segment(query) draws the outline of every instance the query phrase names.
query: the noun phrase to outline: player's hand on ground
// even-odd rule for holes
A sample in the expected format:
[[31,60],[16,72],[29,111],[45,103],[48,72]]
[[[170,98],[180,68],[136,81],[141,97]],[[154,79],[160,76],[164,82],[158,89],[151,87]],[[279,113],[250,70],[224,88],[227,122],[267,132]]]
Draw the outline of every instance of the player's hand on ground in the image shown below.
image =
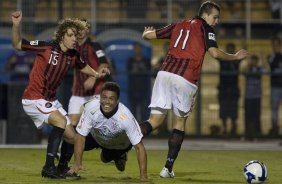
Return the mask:
[[78,173],[78,171],[83,170],[85,170],[83,166],[81,164],[80,166],[74,165],[75,166],[71,167],[69,171],[68,172],[68,173],[73,174],[74,173]]
[[110,72],[109,68],[105,67],[102,67],[104,68],[100,68],[102,69],[98,71],[98,75],[97,78],[101,78],[105,76],[110,74]]
[[140,180],[143,181],[149,181],[149,179],[147,175],[143,175],[145,176],[140,176]]
[[11,14],[12,21],[14,25],[19,25],[20,21],[21,23],[22,15],[22,11],[16,11]]
[[248,51],[244,49],[242,49],[238,51],[235,55],[239,61],[240,60],[245,59],[248,55]]

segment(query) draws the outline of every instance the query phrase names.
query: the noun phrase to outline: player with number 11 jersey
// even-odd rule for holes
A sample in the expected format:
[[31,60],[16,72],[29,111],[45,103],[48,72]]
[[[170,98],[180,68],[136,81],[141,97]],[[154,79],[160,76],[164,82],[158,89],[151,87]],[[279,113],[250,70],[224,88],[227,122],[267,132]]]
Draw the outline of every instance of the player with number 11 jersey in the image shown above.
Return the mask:
[[174,73],[183,77],[190,82],[195,84],[199,80],[201,69],[206,51],[211,47],[217,47],[217,43],[215,38],[215,34],[213,28],[209,25],[202,18],[197,16],[193,19],[179,22],[171,24],[163,28],[156,30],[156,34],[158,39],[171,39],[170,48],[164,61],[160,71],[165,71],[169,72]]

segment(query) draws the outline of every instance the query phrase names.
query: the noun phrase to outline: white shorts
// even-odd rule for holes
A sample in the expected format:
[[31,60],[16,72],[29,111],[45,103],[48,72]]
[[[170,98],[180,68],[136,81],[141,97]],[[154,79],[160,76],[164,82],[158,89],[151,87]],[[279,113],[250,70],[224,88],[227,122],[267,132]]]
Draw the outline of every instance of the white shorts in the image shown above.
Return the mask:
[[68,114],[82,114],[82,108],[83,104],[84,104],[89,101],[93,99],[94,98],[100,98],[100,95],[96,95],[92,96],[88,96],[84,97],[78,96],[71,96],[70,100],[69,101],[68,110]]
[[166,113],[168,109],[172,109],[177,116],[182,117],[187,117],[191,113],[195,100],[198,87],[194,84],[191,83],[182,77],[178,75],[164,71],[160,71],[157,75],[153,88],[151,100],[151,104],[148,106],[152,108],[151,114],[162,114]]
[[48,118],[50,114],[54,111],[58,110],[63,116],[66,116],[67,121],[67,125],[71,124],[66,112],[63,108],[61,104],[58,100],[52,101],[47,101],[43,99],[35,100],[22,99],[22,102],[23,108],[26,114],[30,116],[37,128],[40,129],[43,127],[43,123],[49,124],[48,123]]

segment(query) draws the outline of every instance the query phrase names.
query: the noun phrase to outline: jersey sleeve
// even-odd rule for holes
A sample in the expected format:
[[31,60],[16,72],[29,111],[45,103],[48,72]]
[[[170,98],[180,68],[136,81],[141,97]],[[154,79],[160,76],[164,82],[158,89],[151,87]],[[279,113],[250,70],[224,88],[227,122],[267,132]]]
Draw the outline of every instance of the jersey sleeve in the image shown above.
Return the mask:
[[137,121],[129,110],[124,106],[124,115],[126,116],[125,120],[127,121],[123,124],[126,133],[130,141],[133,146],[138,144],[142,140],[143,134],[142,135],[140,127]]
[[211,26],[207,25],[205,27],[205,34],[206,50],[207,50],[212,47],[216,47],[216,48],[218,47],[216,39],[216,36],[214,30]]
[[82,114],[79,122],[76,128],[77,133],[78,133],[83,136],[87,136],[91,130],[92,127],[91,124],[92,115],[90,111],[86,110],[84,110]]
[[162,28],[156,30],[156,35],[158,39],[169,39],[171,36],[172,31],[174,28],[176,24],[177,23],[172,23],[174,24],[170,24]]
[[36,40],[31,41],[25,40],[27,39],[22,39],[21,49],[24,51],[28,51],[43,52],[46,50],[46,46],[49,46],[50,44],[49,42]]
[[77,57],[75,64],[75,68],[79,69],[79,70],[84,68],[87,64],[82,58],[83,57],[81,57],[79,52],[76,52],[76,59]]
[[94,49],[96,55],[99,61],[99,63],[103,63],[108,64],[108,63],[105,52],[104,51],[101,45],[102,44],[97,43],[99,42],[94,42],[93,41],[92,46]]

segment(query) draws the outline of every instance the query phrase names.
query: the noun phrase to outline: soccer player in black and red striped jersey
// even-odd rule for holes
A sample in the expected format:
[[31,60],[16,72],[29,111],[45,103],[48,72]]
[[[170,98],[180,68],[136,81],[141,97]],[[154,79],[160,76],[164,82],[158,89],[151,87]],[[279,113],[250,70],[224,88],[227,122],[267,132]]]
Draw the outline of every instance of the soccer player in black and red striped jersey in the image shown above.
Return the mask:
[[168,142],[169,147],[166,164],[160,173],[160,176],[164,178],[169,178],[174,177],[173,166],[175,160],[181,148],[185,133],[185,124],[193,106],[197,90],[197,83],[200,77],[201,70],[205,54],[207,52],[214,58],[228,61],[241,60],[248,56],[248,52],[245,50],[240,50],[234,54],[230,54],[218,49],[215,34],[213,27],[217,25],[219,21],[220,11],[220,7],[215,3],[211,1],[207,1],[202,4],[196,17],[190,20],[186,20],[174,23],[157,30],[152,27],[145,27],[143,34],[143,38],[148,40],[153,39],[170,39],[170,48],[158,73],[153,89],[150,107],[151,107],[151,113],[148,121],[140,124],[144,136],[161,125],[166,116],[168,109],[172,109],[175,116],[175,121],[173,124],[173,130]]
[[38,129],[42,128],[43,124],[47,123],[53,127],[48,139],[46,161],[41,173],[43,177],[58,178],[65,178],[58,173],[54,163],[54,158],[57,153],[62,137],[69,142],[73,143],[75,133],[66,112],[56,97],[56,90],[64,77],[70,69],[74,67],[80,69],[82,72],[94,77],[99,78],[103,77],[109,73],[109,69],[105,68],[98,72],[94,70],[81,59],[79,54],[75,49],[77,42],[77,35],[81,30],[85,29],[85,24],[81,21],[77,19],[65,19],[60,22],[57,28],[54,41],[49,42],[34,40],[36,41],[28,41],[21,38],[20,25],[22,18],[22,11],[17,11],[12,13],[12,41],[13,47],[19,50],[34,51],[36,54],[35,62],[29,77],[29,82],[24,92],[22,99],[23,108],[27,115],[29,115]]
[[[81,114],[81,106],[85,103],[93,98],[93,95],[100,95],[102,85],[105,83],[105,78],[98,79],[89,76],[83,73],[79,69],[75,69],[74,72],[73,84],[72,95],[69,101],[68,111],[68,115],[70,119],[73,126],[76,126],[80,118]],[[104,68],[110,68],[104,52],[99,42],[93,42],[90,38],[91,25],[87,20],[83,19],[81,21],[85,23],[86,29],[82,30],[79,34],[77,39],[78,45],[76,48],[79,52],[81,54],[81,58],[90,66],[95,70],[99,71]],[[69,144],[64,140],[61,147],[61,153],[59,162],[58,167],[59,172],[67,174],[66,176],[68,177],[68,173],[67,172],[69,168],[68,163],[71,159],[73,151],[73,145]]]

